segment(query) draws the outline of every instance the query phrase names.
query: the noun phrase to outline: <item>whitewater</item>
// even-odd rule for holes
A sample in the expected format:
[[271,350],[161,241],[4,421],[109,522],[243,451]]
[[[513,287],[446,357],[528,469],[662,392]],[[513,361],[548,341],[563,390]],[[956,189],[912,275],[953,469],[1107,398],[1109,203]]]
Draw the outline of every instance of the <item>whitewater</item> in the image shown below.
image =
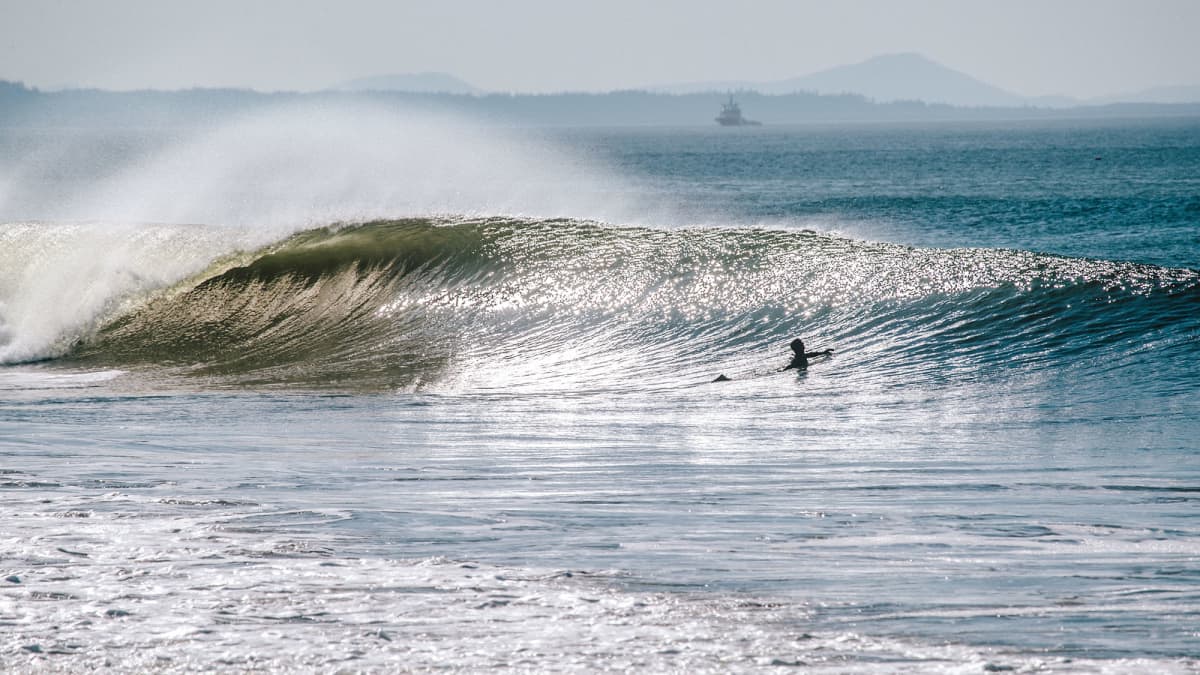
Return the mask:
[[[1200,550],[1200,125],[1193,120],[728,129],[498,129],[422,114],[340,107],[271,110],[193,130],[0,130],[0,659],[0,669],[18,672],[348,671],[957,672],[1200,672]],[[795,336],[833,356],[784,373]]]

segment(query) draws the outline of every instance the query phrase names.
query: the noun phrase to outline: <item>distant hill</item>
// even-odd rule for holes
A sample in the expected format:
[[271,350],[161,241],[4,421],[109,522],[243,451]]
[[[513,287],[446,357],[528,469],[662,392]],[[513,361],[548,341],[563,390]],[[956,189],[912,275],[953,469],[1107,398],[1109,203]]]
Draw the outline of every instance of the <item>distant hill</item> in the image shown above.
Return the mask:
[[805,76],[782,81],[775,84],[774,94],[785,91],[806,90],[822,93],[856,93],[878,101],[919,100],[929,103],[942,103],[961,106],[1018,106],[1024,103],[1023,97],[985,83],[971,76],[936,63],[919,54],[908,53],[878,56],[856,64],[841,66]]
[[338,84],[329,89],[336,91],[346,91],[359,92],[368,91],[424,93],[471,94],[483,94],[483,91],[460,79],[445,73],[433,72],[419,73],[391,74],[356,79]]
[[800,77],[768,82],[734,81],[705,82],[649,87],[653,91],[681,94],[705,91],[726,91],[749,90],[778,95],[804,91],[826,94],[854,93],[881,102],[921,100],[925,102],[964,106],[1012,107],[1025,105],[1027,101],[1023,97],[990,85],[962,72],[941,65],[919,54],[906,53],[877,56],[859,63],[835,67]]
[[1027,106],[1058,109],[1119,104],[1200,104],[1200,85],[1157,87],[1127,94],[1081,99],[1060,95],[1025,97],[985,83],[965,73],[946,67],[915,52],[877,56],[858,63],[836,67],[803,76],[773,81],[725,80],[656,85],[642,88],[650,92],[679,95],[712,92],[756,92],[769,95],[781,95],[803,92],[831,95],[856,94],[879,103],[911,101],[967,107],[1010,108]]

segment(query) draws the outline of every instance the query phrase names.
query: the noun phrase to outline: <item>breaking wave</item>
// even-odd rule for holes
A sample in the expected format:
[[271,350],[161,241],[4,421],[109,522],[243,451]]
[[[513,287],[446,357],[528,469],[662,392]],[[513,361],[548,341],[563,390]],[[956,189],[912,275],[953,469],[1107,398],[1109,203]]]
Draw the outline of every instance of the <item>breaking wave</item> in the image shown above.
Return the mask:
[[[72,288],[53,287],[58,294],[91,300],[54,303],[49,293],[22,293],[20,283],[62,277],[64,270],[26,262],[0,298],[0,357],[7,363],[51,358],[70,365],[152,372],[193,379],[212,386],[291,387],[366,390],[507,390],[578,391],[685,386],[709,381],[717,372],[746,380],[773,373],[787,360],[786,341],[802,334],[812,348],[835,347],[833,365],[846,381],[866,386],[926,379],[993,379],[1050,368],[1083,376],[1111,369],[1144,368],[1153,359],[1172,358],[1182,387],[1200,371],[1184,364],[1200,355],[1200,276],[1194,271],[1002,250],[936,250],[860,241],[806,231],[735,228],[656,229],[557,219],[486,218],[466,219],[420,218],[318,227],[237,254],[218,253],[229,232],[180,227],[142,228],[137,271],[104,267]],[[29,241],[57,238],[84,251],[102,241],[99,227],[10,225],[2,231],[14,262]]]

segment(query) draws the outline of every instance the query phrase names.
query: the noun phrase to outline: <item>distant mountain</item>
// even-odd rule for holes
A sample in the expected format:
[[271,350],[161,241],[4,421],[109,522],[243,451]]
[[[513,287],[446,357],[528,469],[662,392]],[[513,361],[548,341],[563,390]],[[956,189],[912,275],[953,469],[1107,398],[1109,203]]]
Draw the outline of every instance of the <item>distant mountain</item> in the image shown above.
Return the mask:
[[485,92],[464,81],[448,74],[435,72],[391,74],[356,79],[338,84],[329,89],[336,91],[387,91],[417,93],[480,94]]
[[963,106],[1020,106],[1025,100],[1020,96],[985,83],[964,73],[941,65],[915,53],[875,56],[860,63],[836,67],[809,75],[775,83],[775,91],[809,90],[821,93],[857,93],[878,101],[917,100]]
[[724,91],[751,90],[766,94],[785,94],[804,91],[826,94],[854,93],[881,102],[919,100],[928,103],[942,103],[961,106],[1023,106],[1027,101],[1023,97],[985,83],[966,74],[941,65],[915,53],[876,56],[860,63],[841,66],[799,77],[767,82],[733,81],[693,83],[650,87],[652,91],[671,93],[691,93],[703,91]]

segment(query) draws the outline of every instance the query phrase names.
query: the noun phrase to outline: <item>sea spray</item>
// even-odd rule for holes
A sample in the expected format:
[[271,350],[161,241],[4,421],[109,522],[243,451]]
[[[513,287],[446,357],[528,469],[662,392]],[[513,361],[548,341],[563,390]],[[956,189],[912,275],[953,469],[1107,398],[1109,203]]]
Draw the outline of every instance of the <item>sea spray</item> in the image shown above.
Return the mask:
[[[557,216],[567,215],[625,222],[646,211],[627,196],[632,192],[594,158],[561,152],[552,142],[527,134],[482,128],[467,119],[348,103],[282,107],[224,119],[215,126],[160,135],[155,143],[133,139],[123,151],[120,134],[70,135],[29,148],[1,196],[0,213],[7,218],[77,221],[222,225],[274,230],[276,235],[332,222],[446,214]],[[88,167],[91,180],[65,195],[53,178],[73,175],[80,166]]]

